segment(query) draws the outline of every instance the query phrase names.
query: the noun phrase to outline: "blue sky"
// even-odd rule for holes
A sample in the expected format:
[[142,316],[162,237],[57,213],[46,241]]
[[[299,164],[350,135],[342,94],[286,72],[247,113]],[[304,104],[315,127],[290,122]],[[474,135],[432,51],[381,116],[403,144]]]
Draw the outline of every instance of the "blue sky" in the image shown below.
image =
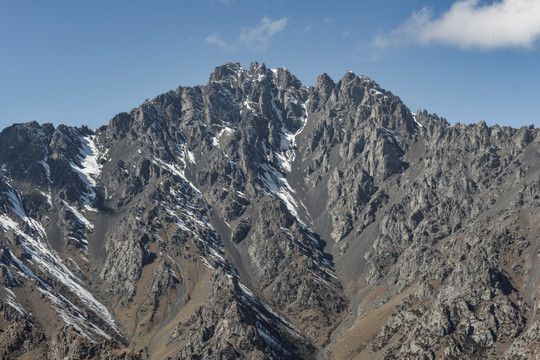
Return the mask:
[[252,61],[263,62],[269,67],[286,67],[306,85],[313,85],[318,75],[326,71],[337,82],[348,70],[371,77],[384,88],[399,96],[411,110],[424,109],[444,117],[451,123],[476,123],[484,119],[489,125],[540,125],[540,0],[461,1],[431,0],[312,1],[248,0],[107,1],[1,0],[0,5],[0,129],[15,123],[35,120],[41,123],[65,124],[95,128],[107,123],[118,112],[131,110],[146,99],[177,87],[205,84],[214,68],[229,61],[239,62],[246,68]]

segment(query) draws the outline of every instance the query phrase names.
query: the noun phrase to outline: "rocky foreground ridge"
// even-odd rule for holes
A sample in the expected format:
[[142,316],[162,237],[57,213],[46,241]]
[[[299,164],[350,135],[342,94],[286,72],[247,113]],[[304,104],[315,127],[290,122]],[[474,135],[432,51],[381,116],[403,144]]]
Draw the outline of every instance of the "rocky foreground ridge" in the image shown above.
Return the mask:
[[231,63],[216,68],[205,86],[184,87],[162,94],[127,113],[121,113],[97,130],[33,123],[14,125],[0,132],[0,354],[1,358],[184,359],[471,359],[483,358],[529,359],[540,356],[540,210],[540,132],[532,126],[518,129],[496,126],[451,124],[423,110],[413,114],[397,96],[380,88],[373,80],[349,72],[337,83],[323,73],[313,87],[306,87],[284,68],[274,70],[255,63],[248,69]]

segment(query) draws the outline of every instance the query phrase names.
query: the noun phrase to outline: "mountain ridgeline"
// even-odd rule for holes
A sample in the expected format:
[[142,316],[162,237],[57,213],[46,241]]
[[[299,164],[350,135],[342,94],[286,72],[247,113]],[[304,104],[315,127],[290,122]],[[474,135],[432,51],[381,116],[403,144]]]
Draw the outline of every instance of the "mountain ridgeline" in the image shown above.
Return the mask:
[[519,129],[498,126],[451,124],[425,111],[411,112],[400,99],[368,78],[349,72],[337,83],[324,73],[308,88],[285,69],[269,69],[254,62],[247,70],[230,62],[215,69],[206,85],[176,89],[148,100],[129,113],[120,113],[98,130],[35,123],[16,124],[0,132],[0,354],[3,358],[176,359],[463,359],[489,358],[528,359],[540,355],[540,210],[540,132],[532,126]]

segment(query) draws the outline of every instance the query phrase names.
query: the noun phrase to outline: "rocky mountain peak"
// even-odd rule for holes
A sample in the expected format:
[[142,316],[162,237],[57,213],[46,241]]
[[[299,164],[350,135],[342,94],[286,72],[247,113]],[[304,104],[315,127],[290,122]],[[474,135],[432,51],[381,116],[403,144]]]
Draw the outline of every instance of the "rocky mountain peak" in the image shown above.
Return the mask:
[[228,80],[228,78],[232,76],[235,77],[240,73],[244,71],[244,70],[239,63],[233,63],[229,62],[224,65],[219,66],[215,68],[214,72],[210,75],[209,82],[222,81]]
[[318,77],[316,82],[315,89],[317,93],[321,94],[322,98],[326,100],[330,95],[335,85],[334,81],[331,78],[328,74],[324,73]]
[[537,255],[540,178],[540,132],[534,128],[488,127],[485,123],[451,126],[446,120],[424,110],[412,113],[400,99],[367,77],[348,72],[335,83],[326,73],[318,77],[315,87],[306,87],[285,68],[269,69],[255,62],[246,69],[236,62],[217,67],[206,85],[179,88],[150,99],[129,112],[120,113],[99,129],[31,123],[14,125],[0,132],[0,350],[6,356],[132,359],[143,358],[278,359],[349,358],[531,358],[539,354],[538,282],[540,276]]

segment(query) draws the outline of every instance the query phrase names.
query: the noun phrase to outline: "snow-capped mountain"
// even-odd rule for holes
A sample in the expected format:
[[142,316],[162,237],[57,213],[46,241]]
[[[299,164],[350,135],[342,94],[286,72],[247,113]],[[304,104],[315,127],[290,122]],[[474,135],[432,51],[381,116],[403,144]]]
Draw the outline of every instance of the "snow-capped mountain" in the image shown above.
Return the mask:
[[520,128],[454,125],[425,111],[411,112],[400,99],[368,78],[349,72],[337,83],[323,73],[313,87],[306,87],[286,69],[269,69],[254,62],[247,70],[231,62],[216,69],[205,86],[182,87],[148,100],[129,113],[121,113],[97,130],[33,123],[13,125],[0,133],[0,312],[0,349],[4,357],[148,359],[327,358],[530,358],[540,353],[540,323],[538,319],[540,154],[539,131],[532,126]]

